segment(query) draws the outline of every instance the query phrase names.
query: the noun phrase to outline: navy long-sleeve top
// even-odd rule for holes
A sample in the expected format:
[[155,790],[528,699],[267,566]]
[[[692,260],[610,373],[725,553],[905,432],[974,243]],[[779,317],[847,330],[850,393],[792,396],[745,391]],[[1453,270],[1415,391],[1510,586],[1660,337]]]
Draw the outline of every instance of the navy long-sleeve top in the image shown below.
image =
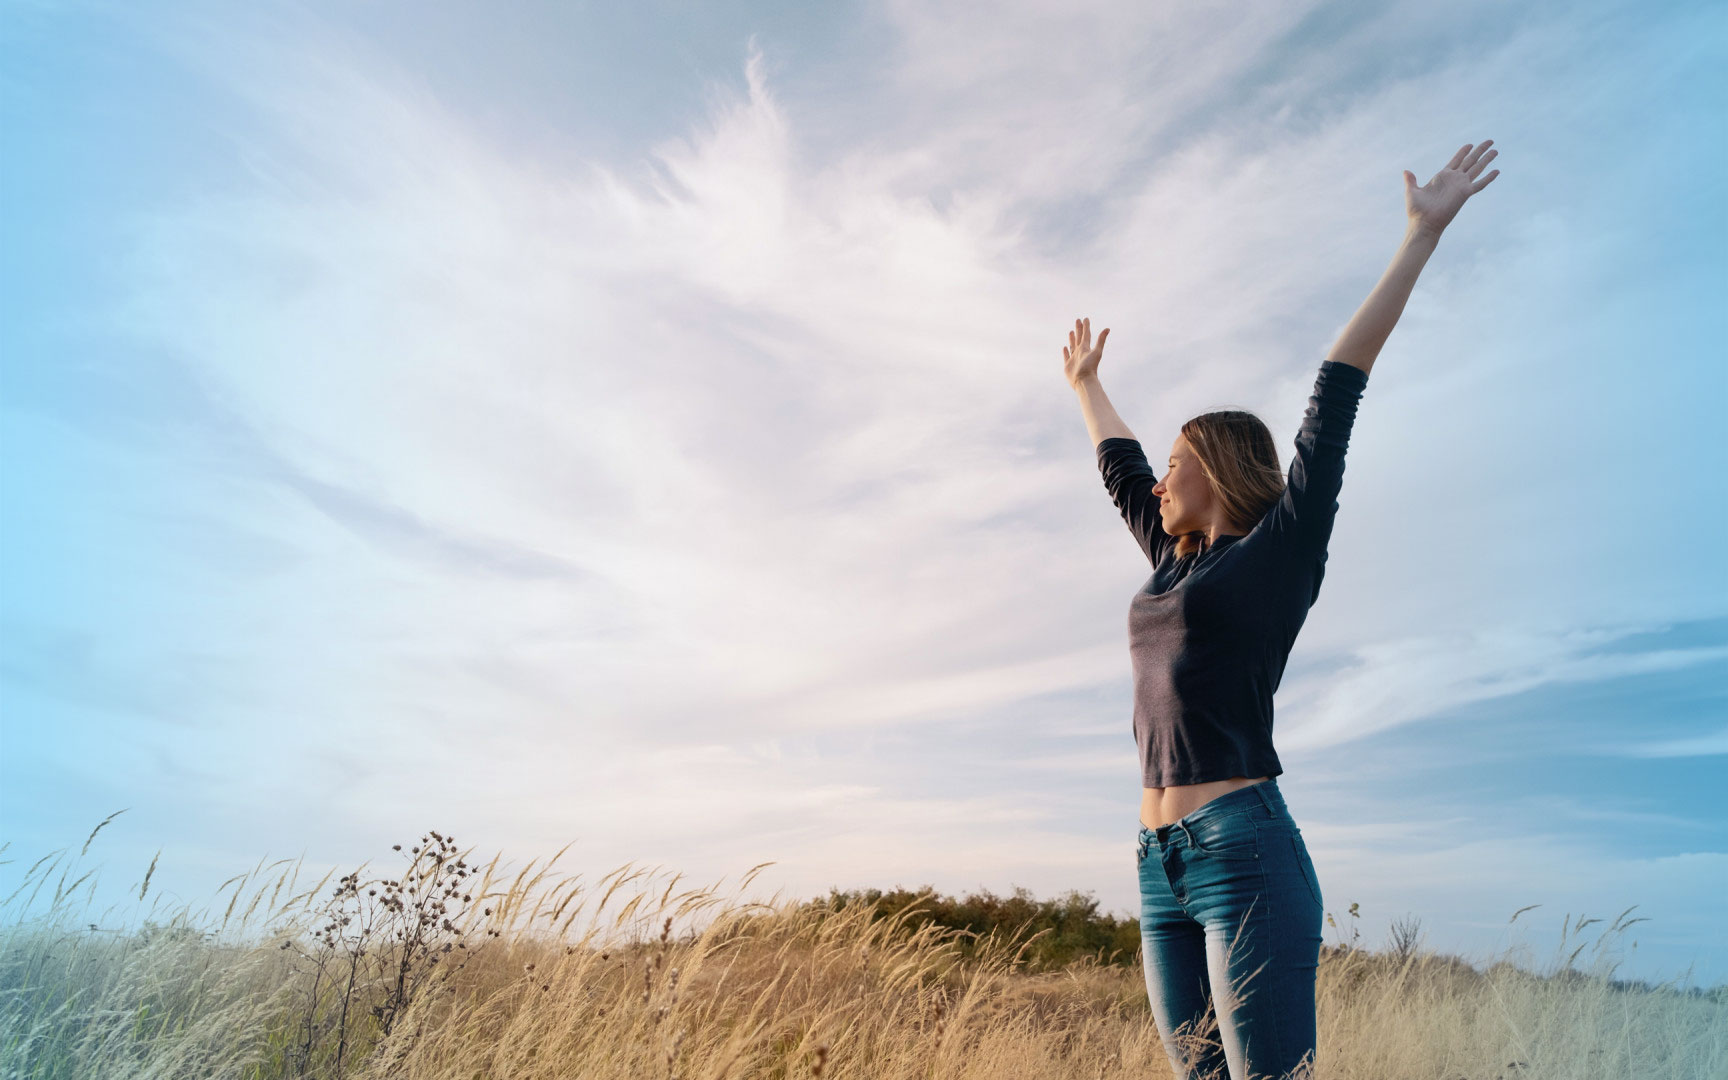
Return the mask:
[[1175,558],[1176,537],[1164,533],[1153,488],[1158,480],[1137,439],[1107,438],[1097,444],[1098,463],[1108,492],[1152,566],[1152,577],[1131,600],[1128,624],[1134,687],[1133,727],[1145,788],[1192,784],[1238,777],[1276,776],[1283,771],[1272,742],[1273,698],[1295,639],[1320,591],[1342,478],[1345,453],[1367,373],[1342,361],[1323,362],[1298,435],[1283,494],[1246,536],[1220,535],[1205,551]]

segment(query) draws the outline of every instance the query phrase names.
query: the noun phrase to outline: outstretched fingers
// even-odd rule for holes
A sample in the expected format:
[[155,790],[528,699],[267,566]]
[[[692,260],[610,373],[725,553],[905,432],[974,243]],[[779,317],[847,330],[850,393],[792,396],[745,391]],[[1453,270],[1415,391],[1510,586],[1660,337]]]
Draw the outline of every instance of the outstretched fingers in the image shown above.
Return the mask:
[[1497,156],[1498,149],[1489,149],[1493,140],[1489,139],[1476,146],[1475,153],[1468,158],[1462,167],[1468,179],[1476,182],[1469,187],[1466,195],[1473,195],[1480,191],[1500,173],[1497,169],[1478,180],[1487,164]]
[[1482,177],[1482,171],[1498,154],[1498,149],[1490,149],[1493,139],[1487,139],[1478,144],[1466,144],[1460,148],[1443,171],[1462,171],[1467,180],[1474,182],[1466,190],[1466,197],[1480,192],[1500,174],[1498,168]]
[[1109,327],[1099,333],[1095,347],[1092,337],[1089,318],[1076,319],[1075,329],[1068,333],[1068,346],[1063,349],[1063,356],[1065,361],[1073,357],[1084,357],[1097,350],[1101,350],[1109,332]]

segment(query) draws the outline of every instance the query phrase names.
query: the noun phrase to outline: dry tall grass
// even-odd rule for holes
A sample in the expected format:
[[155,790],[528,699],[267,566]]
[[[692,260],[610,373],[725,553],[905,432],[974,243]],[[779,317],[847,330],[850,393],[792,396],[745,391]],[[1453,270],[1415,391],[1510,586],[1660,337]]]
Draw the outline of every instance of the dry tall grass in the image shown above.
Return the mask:
[[[402,874],[366,879],[364,870],[298,891],[298,866],[259,867],[228,882],[223,914],[183,909],[127,929],[105,928],[74,900],[84,882],[63,852],[39,862],[5,904],[0,936],[0,1078],[7,1080],[189,1080],[200,1077],[440,1080],[811,1078],[838,1080],[1169,1077],[1135,957],[1030,970],[1023,935],[967,935],[915,919],[916,905],[883,918],[873,905],[800,902],[740,903],[626,866],[588,887],[542,866],[507,876],[498,859],[472,866],[450,838],[431,833],[406,856]],[[1500,961],[1485,971],[1420,950],[1408,934],[1393,953],[1329,946],[1319,969],[1320,1069],[1322,1080],[1533,1080],[1632,1077],[1694,1080],[1728,1075],[1728,995],[1616,983],[1605,964],[1586,974],[1566,963],[1543,975]],[[27,918],[21,913],[53,880],[49,909]]]

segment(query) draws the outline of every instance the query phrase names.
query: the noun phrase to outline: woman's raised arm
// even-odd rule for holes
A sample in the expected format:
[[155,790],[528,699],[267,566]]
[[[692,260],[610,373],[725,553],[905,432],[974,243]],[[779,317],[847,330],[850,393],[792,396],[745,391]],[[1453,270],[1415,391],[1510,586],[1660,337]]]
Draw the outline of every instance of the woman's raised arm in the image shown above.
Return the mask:
[[1477,145],[1466,144],[1426,185],[1416,187],[1414,174],[1404,171],[1407,212],[1407,232],[1388,269],[1332,347],[1327,360],[1346,363],[1368,373],[1403,311],[1416,280],[1437,245],[1440,236],[1467,199],[1484,188],[1500,174],[1498,168],[1478,181],[1479,173],[1499,151],[1487,149],[1492,139]]
[[1159,498],[1151,492],[1158,480],[1136,437],[1118,415],[1099,382],[1097,369],[1108,328],[1101,332],[1095,345],[1091,339],[1089,319],[1078,319],[1063,352],[1065,376],[1078,395],[1106,489],[1148,560],[1155,565],[1171,540],[1162,528]]
[[1100,384],[1097,372],[1109,328],[1102,330],[1095,344],[1092,340],[1089,319],[1076,319],[1075,328],[1069,334],[1069,344],[1063,348],[1064,376],[1079,397],[1084,418],[1095,447],[1106,438],[1134,438],[1133,434],[1117,413]]
[[1323,362],[1298,435],[1285,490],[1258,526],[1285,548],[1306,559],[1322,558],[1333,528],[1344,469],[1344,460],[1358,405],[1376,357],[1401,314],[1416,279],[1437,244],[1440,235],[1469,197],[1482,189],[1499,174],[1498,168],[1478,181],[1477,176],[1498,151],[1487,150],[1490,139],[1475,147],[1466,144],[1426,186],[1416,187],[1414,175],[1404,171],[1408,218],[1407,233],[1392,263]]

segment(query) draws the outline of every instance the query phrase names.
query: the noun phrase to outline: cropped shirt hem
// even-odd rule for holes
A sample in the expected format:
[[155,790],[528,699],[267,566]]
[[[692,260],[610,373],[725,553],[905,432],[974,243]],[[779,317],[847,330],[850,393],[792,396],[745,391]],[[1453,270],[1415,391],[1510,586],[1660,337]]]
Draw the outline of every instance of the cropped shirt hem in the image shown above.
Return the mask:
[[1283,771],[1281,767],[1265,766],[1257,769],[1244,766],[1226,768],[1221,773],[1216,769],[1205,769],[1169,778],[1143,776],[1143,788],[1164,788],[1214,782],[1240,777],[1255,779],[1262,777],[1271,778],[1281,775]]

